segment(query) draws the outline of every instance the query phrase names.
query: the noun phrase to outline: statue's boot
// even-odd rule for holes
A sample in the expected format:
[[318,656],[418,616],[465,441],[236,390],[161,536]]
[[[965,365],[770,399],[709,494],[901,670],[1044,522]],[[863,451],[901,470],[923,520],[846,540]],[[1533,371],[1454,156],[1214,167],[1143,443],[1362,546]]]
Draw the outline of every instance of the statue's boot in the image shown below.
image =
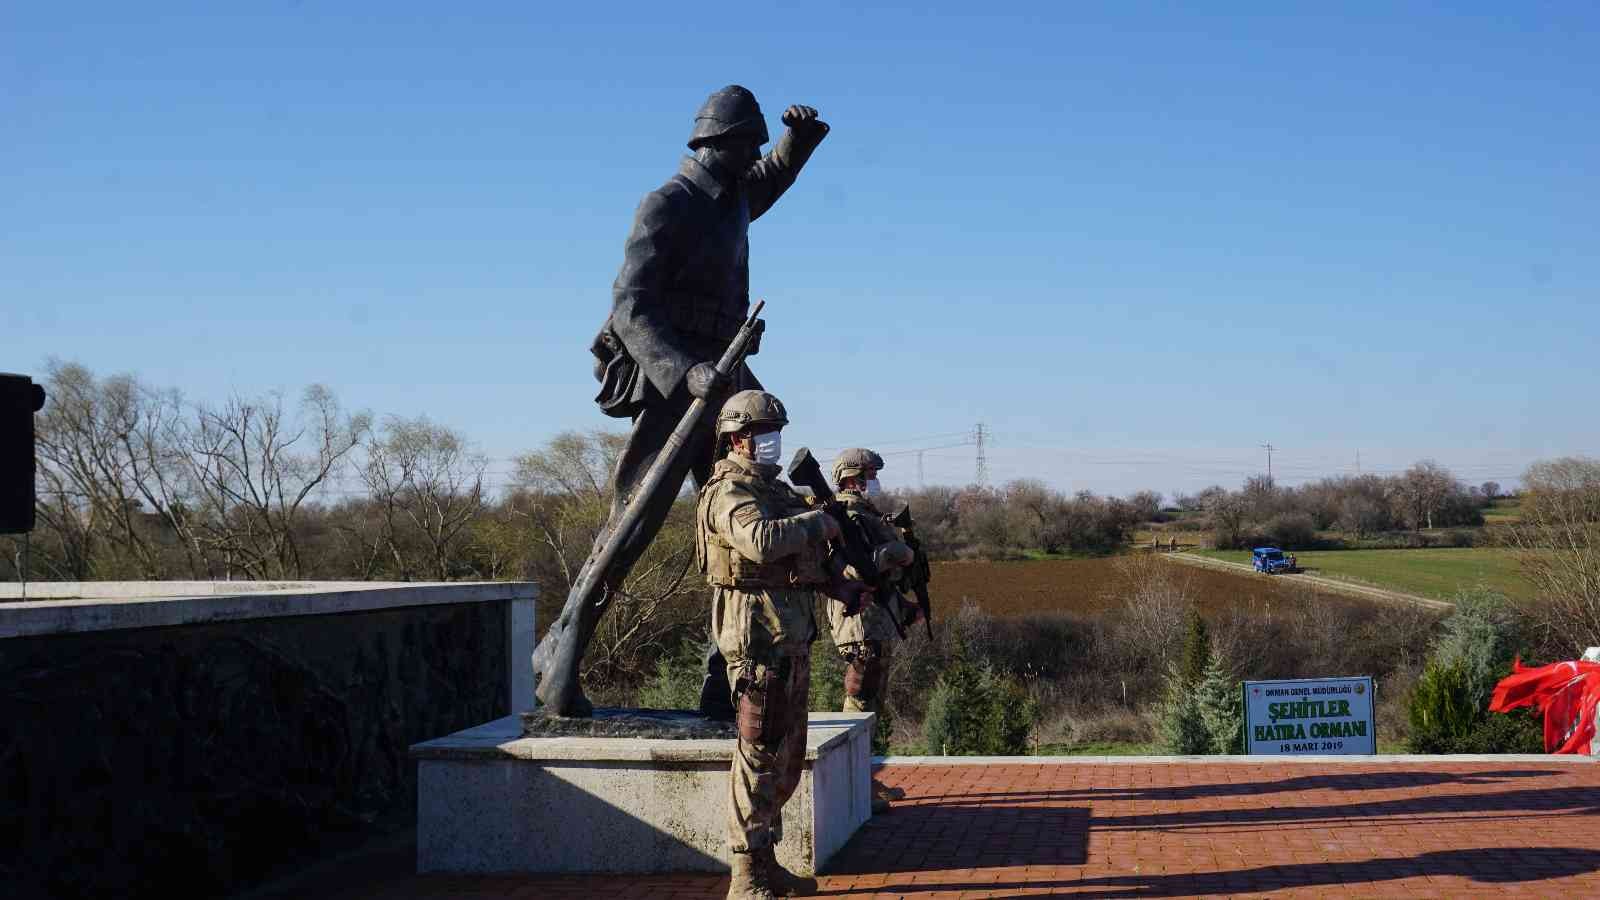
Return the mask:
[[750,852],[765,869],[767,883],[774,895],[787,897],[800,896],[810,896],[816,892],[818,884],[816,879],[800,876],[788,870],[776,860],[775,847],[770,846]]
[[554,687],[548,692],[541,690],[536,693],[540,703],[540,711],[544,716],[579,718],[590,718],[593,714],[593,705],[576,685],[576,679],[572,679],[566,683],[573,685],[569,688]]
[[753,852],[735,852],[733,856],[731,878],[726,900],[776,900],[777,896],[771,889],[767,880],[767,871],[755,857]]

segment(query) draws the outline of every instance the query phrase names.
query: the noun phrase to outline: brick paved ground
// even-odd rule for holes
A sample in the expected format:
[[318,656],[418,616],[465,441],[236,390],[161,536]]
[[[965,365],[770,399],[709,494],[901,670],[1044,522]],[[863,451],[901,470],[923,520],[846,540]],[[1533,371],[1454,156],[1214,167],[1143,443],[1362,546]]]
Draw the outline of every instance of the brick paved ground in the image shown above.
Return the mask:
[[[871,821],[832,864],[821,885],[821,896],[941,898],[1073,895],[1098,897],[1283,896],[1454,898],[1495,896],[1600,897],[1600,765],[1518,761],[1513,763],[1255,764],[1042,764],[979,766],[889,766],[880,773],[882,780],[907,792],[894,811]],[[727,877],[685,875],[642,878],[421,877],[395,869],[342,897],[488,898],[644,897],[721,898]]]

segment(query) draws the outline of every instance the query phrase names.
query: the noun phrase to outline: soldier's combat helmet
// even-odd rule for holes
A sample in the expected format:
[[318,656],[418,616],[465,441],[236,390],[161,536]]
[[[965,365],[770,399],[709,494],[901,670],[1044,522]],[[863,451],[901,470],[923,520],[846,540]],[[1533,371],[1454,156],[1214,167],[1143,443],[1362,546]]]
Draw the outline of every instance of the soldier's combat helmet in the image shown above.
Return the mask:
[[717,138],[732,136],[748,137],[756,140],[757,144],[765,144],[769,139],[765,119],[753,94],[743,86],[731,85],[719,90],[711,95],[696,114],[695,125],[687,145],[692,149]]
[[863,448],[849,448],[839,454],[832,467],[833,484],[838,485],[846,477],[866,477],[869,471],[881,470],[884,466],[883,458],[873,451]]
[[758,390],[744,390],[735,394],[726,401],[717,417],[717,431],[719,435],[732,433],[763,424],[780,429],[788,424],[786,411],[782,403],[772,394]]

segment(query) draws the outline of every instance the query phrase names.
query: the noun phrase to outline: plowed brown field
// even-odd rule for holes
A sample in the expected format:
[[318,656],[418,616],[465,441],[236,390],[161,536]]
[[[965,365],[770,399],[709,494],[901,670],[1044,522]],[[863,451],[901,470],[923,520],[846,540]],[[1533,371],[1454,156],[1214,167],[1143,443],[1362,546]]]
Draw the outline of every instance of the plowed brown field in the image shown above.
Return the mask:
[[[937,604],[953,613],[965,598],[992,615],[1011,616],[1043,612],[1067,612],[1092,615],[1119,607],[1131,588],[1128,577],[1119,567],[1117,558],[994,562],[974,561],[934,562],[930,590]],[[1257,576],[1164,563],[1181,569],[1175,574],[1207,612],[1238,605],[1256,605],[1263,601],[1295,599],[1344,604],[1365,602],[1308,589],[1290,576]]]

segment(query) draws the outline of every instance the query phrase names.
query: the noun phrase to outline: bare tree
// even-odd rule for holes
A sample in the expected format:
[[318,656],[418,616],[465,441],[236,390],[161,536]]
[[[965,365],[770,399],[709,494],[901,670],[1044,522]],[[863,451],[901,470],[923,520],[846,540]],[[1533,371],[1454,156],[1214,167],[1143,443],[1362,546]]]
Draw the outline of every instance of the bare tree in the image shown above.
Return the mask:
[[1058,553],[1067,546],[1070,536],[1063,498],[1042,481],[1034,479],[1019,479],[1006,484],[1002,490],[1001,501],[1010,513],[1011,529],[1006,542],[1021,547],[1034,547],[1046,553]]
[[1212,492],[1208,491],[1203,494],[1207,499],[1206,511],[1214,534],[1214,543],[1219,548],[1232,548],[1243,539],[1244,523],[1252,507],[1243,494],[1224,491]]
[[1002,495],[995,489],[973,485],[962,490],[954,500],[964,540],[979,554],[1000,554],[1014,545],[1015,530]]
[[235,397],[219,407],[200,406],[182,438],[188,480],[205,525],[202,539],[223,556],[225,573],[260,579],[303,576],[305,570],[298,533],[304,507],[329,480],[370,428],[370,415],[344,413],[332,393],[322,385],[307,387],[295,416],[285,414],[281,394],[274,393],[253,401]]
[[1147,490],[1143,490],[1129,496],[1126,501],[1130,508],[1132,514],[1141,522],[1153,522],[1160,518],[1162,506],[1162,495],[1158,492]]
[[1534,463],[1523,476],[1523,499],[1520,521],[1507,530],[1507,541],[1517,550],[1522,570],[1535,585],[1542,602],[1539,607],[1552,640],[1577,647],[1600,644],[1600,459],[1570,457]]
[[1423,460],[1414,465],[1393,482],[1394,495],[1403,520],[1414,530],[1420,531],[1423,527],[1432,528],[1435,513],[1443,506],[1445,500],[1457,487],[1457,482],[1448,470],[1431,460]]
[[1133,661],[1134,667],[1148,671],[1159,671],[1181,642],[1186,620],[1196,601],[1192,570],[1153,554],[1140,554],[1120,557],[1115,566],[1127,584],[1121,590],[1122,607],[1112,630],[1117,659]]
[[1258,475],[1247,478],[1240,492],[1247,507],[1247,515],[1258,520],[1266,519],[1278,512],[1282,493],[1276,484],[1274,479],[1265,475]]
[[1492,503],[1501,495],[1502,487],[1498,482],[1492,480],[1483,482],[1480,488],[1484,501],[1488,503]]
[[467,528],[484,507],[483,479],[488,459],[469,448],[461,434],[422,417],[414,419],[391,418],[385,421],[381,433],[372,433],[366,443],[366,460],[360,471],[380,516],[379,540],[388,548],[406,581],[419,569],[402,549],[407,543],[401,531],[409,532],[424,551],[430,576],[442,581],[451,578],[453,552],[464,539]]
[[610,476],[626,443],[626,435],[598,430],[586,432],[565,431],[551,439],[539,450],[524,454],[516,459],[515,482],[520,486],[543,493],[604,500],[610,496]]
[[917,489],[904,489],[893,492],[886,508],[893,509],[901,502],[907,503],[915,521],[917,534],[928,554],[935,559],[949,559],[960,542],[959,527],[958,490],[947,486],[931,486]]
[[204,578],[237,573],[252,578],[302,573],[299,546],[304,534],[300,513],[365,428],[365,418],[343,416],[331,394],[319,386],[309,389],[294,421],[287,419],[277,398],[253,403],[236,400],[220,410],[186,407],[177,391],[157,391],[126,374],[99,378],[81,365],[51,361],[45,378],[51,401],[38,419],[40,495],[33,566],[54,578]]
[[1387,507],[1380,501],[1364,495],[1351,493],[1340,501],[1337,523],[1340,527],[1360,537],[1382,530],[1389,520]]
[[1212,485],[1202,490],[1194,496],[1193,501],[1197,510],[1208,510],[1218,499],[1228,493],[1227,489],[1219,485]]
[[80,578],[129,576],[156,580],[170,575],[170,563],[161,523],[171,521],[169,493],[164,488],[171,460],[164,438],[178,412],[177,395],[155,393],[127,374],[98,379],[84,366],[50,361],[45,374],[51,401],[37,420],[37,446],[44,492],[36,510],[48,529],[59,537],[59,562],[45,556],[45,565]]

